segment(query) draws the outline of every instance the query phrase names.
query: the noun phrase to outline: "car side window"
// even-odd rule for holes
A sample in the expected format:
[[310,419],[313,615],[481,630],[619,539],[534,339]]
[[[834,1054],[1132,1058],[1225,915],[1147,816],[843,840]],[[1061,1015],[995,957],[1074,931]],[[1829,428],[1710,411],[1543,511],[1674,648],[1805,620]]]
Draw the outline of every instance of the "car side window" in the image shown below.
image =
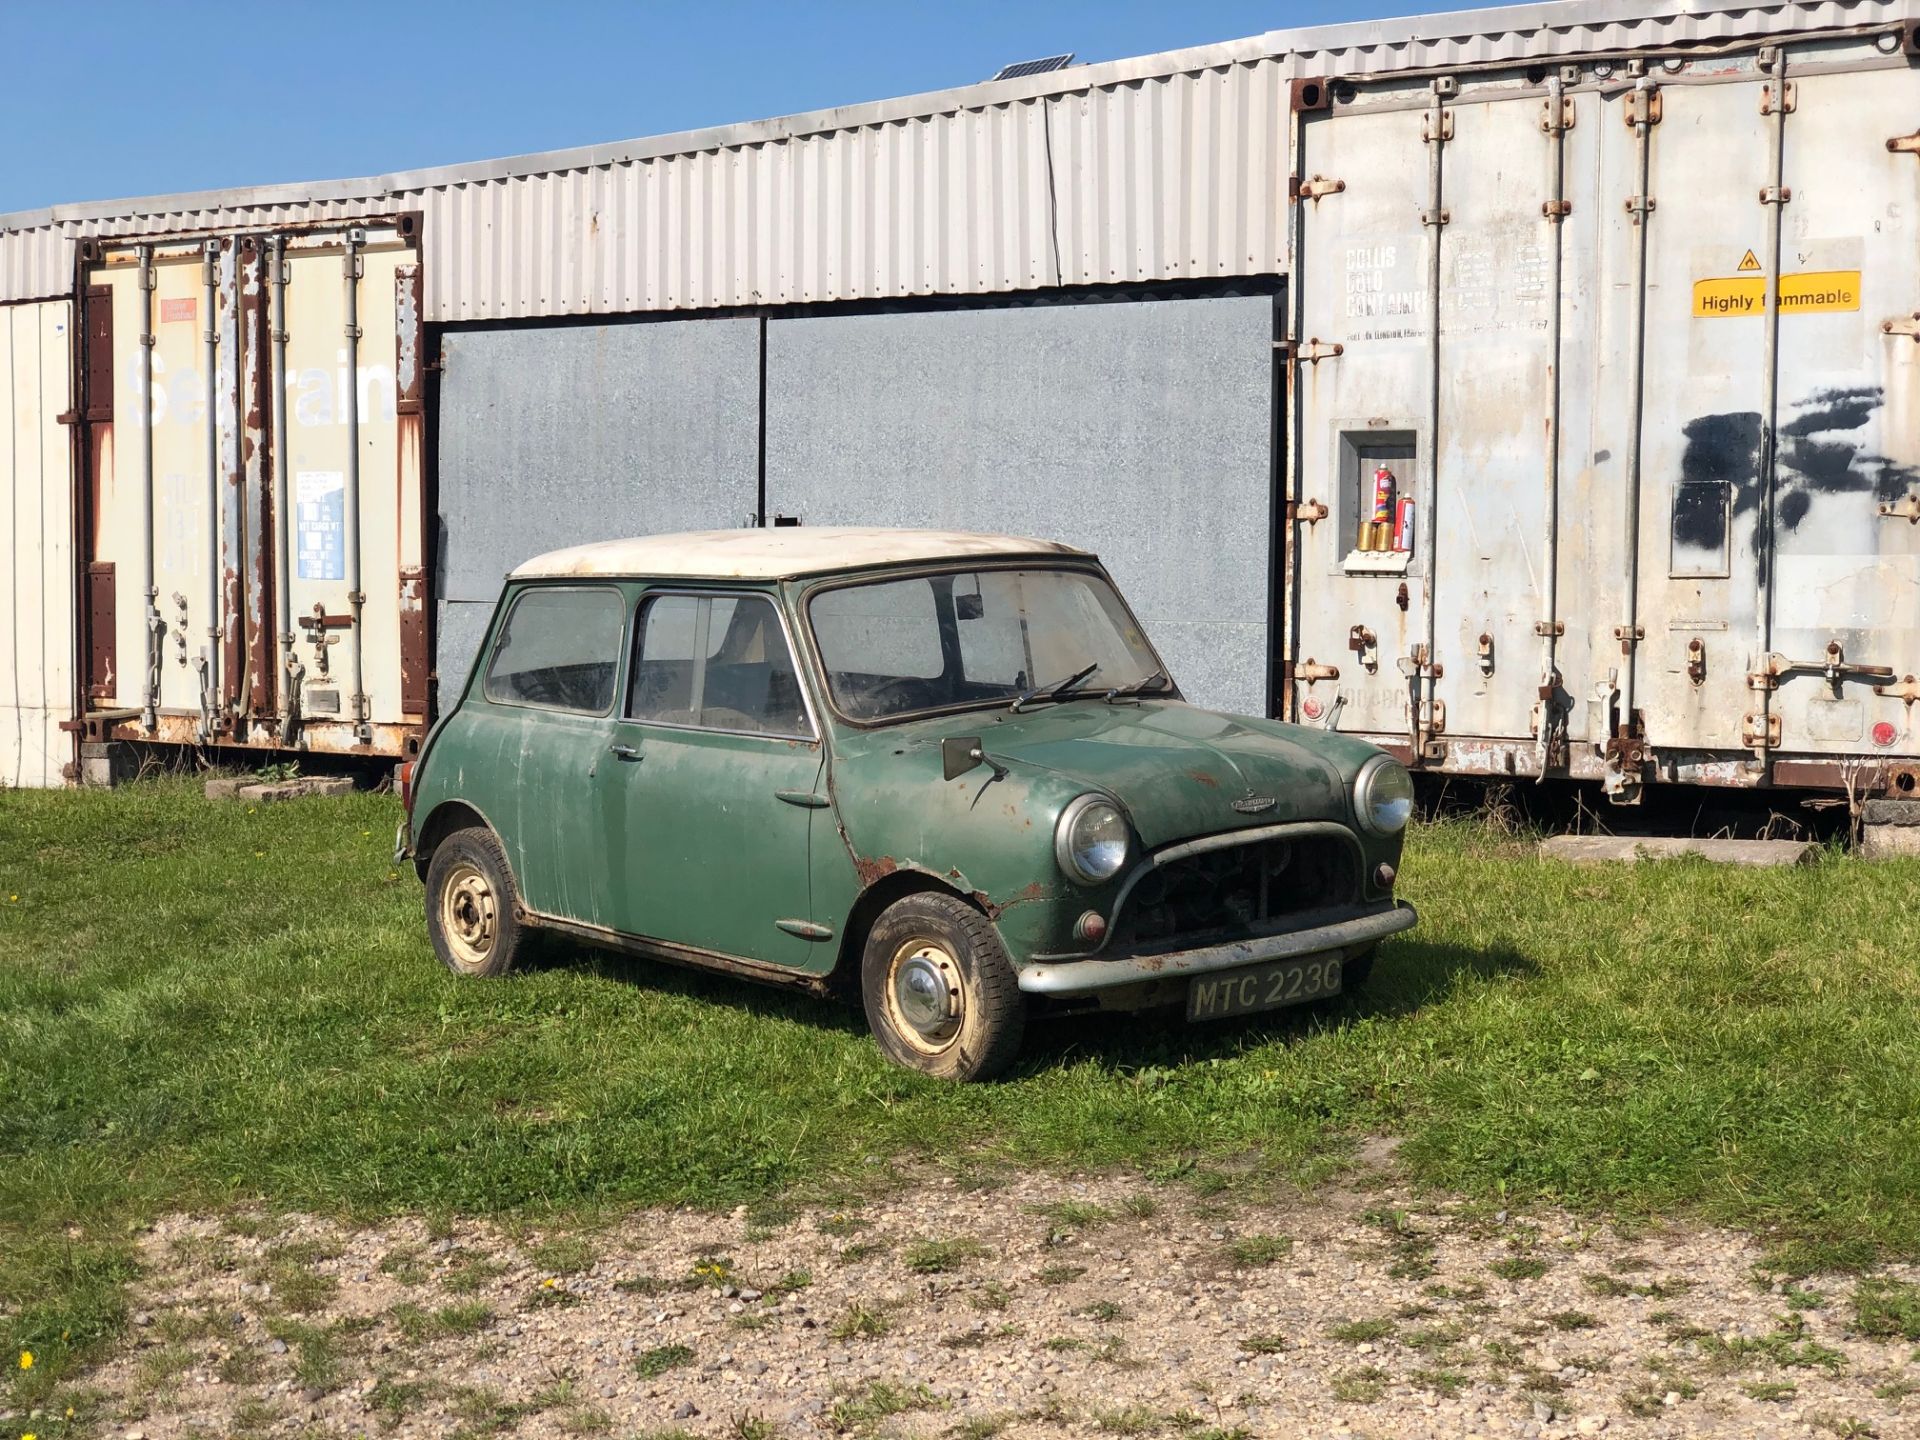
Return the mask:
[[614,698],[616,668],[622,643],[626,608],[621,594],[608,588],[542,588],[526,589],[514,600],[495,639],[482,690],[487,699],[496,703],[550,708],[587,714],[607,714]]
[[661,595],[644,601],[637,628],[627,707],[627,718],[639,721],[742,733],[808,737],[812,736],[792,655],[773,605],[765,597],[726,595]]

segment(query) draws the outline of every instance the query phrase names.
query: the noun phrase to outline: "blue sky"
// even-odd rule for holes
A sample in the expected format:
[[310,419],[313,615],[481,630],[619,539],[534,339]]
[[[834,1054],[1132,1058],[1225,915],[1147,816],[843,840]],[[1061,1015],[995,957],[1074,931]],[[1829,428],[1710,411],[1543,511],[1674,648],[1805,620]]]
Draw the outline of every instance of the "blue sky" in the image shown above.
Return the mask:
[[653,134],[969,84],[1016,60],[1073,50],[1083,61],[1116,58],[1307,25],[1443,7],[1410,0],[1270,0],[1262,5],[1241,0],[1055,0],[1051,3],[754,3],[732,0],[693,4],[429,4],[257,0],[242,4],[100,0],[80,8],[48,0],[0,0],[0,47],[8,53],[0,110],[0,213],[64,202],[231,186],[356,176]]

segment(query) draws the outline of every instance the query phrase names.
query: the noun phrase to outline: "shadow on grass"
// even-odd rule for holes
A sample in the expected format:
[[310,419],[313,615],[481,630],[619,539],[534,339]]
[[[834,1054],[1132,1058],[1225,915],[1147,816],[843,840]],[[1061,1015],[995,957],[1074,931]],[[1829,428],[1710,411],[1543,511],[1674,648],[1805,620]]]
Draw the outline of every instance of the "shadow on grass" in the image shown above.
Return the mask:
[[1135,1014],[1086,1014],[1047,1021],[1030,1027],[1020,1070],[1024,1073],[1071,1059],[1094,1062],[1118,1071],[1229,1058],[1255,1045],[1286,1042],[1363,1019],[1398,1020],[1441,1001],[1465,983],[1527,977],[1538,971],[1534,960],[1507,948],[1479,949],[1423,940],[1398,940],[1383,946],[1365,988],[1334,1000],[1255,1013],[1230,1020],[1189,1023],[1179,1008]]
[[[1435,941],[1402,938],[1383,946],[1365,988],[1331,1001],[1256,1013],[1232,1020],[1188,1023],[1179,1007],[1136,1013],[1099,1013],[1040,1019],[1029,1025],[1023,1054],[1013,1076],[1030,1075],[1069,1061],[1090,1061],[1116,1071],[1228,1058],[1254,1045],[1286,1041],[1363,1019],[1395,1021],[1444,1000],[1464,984],[1532,976],[1538,968],[1533,959],[1507,948],[1477,949]],[[860,1008],[839,1000],[551,938],[537,948],[532,968],[573,970],[762,1017],[787,1020],[848,1034],[865,1034],[868,1027]]]

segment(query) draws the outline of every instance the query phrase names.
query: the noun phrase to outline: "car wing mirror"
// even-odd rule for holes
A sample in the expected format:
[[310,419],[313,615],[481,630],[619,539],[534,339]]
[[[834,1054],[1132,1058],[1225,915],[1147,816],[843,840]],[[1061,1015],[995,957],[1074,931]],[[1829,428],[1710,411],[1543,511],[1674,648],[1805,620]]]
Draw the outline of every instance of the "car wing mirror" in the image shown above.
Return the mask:
[[949,781],[967,773],[986,761],[979,736],[960,737],[946,737],[942,742],[943,778]]

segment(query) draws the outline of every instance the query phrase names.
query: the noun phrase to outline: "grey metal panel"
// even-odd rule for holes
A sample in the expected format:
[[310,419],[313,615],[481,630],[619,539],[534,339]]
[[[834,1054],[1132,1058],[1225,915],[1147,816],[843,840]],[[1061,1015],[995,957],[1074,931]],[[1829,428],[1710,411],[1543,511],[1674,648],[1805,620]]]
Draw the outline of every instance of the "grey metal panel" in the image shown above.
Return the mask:
[[566,545],[628,535],[734,526],[745,522],[757,505],[758,321],[708,320],[449,334],[444,340],[439,420],[440,445],[436,593],[440,600],[439,696],[451,697],[464,676],[479,623],[463,611],[492,604],[509,569],[535,554]]
[[997,530],[1068,541],[1101,554],[1190,697],[1241,713],[1265,713],[1272,300],[1246,297],[770,321],[768,344],[768,507],[816,524],[869,523]]

